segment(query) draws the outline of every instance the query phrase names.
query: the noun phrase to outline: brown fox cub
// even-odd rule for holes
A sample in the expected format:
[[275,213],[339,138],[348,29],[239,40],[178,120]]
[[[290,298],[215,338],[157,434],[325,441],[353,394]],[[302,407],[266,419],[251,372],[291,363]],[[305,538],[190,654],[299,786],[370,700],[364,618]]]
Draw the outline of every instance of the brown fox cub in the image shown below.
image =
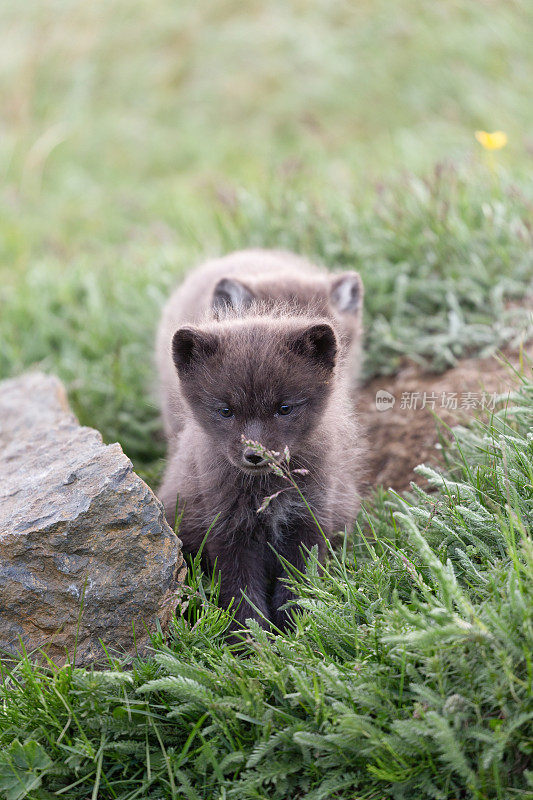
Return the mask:
[[[168,462],[160,493],[170,525],[174,524],[177,497],[181,517],[180,534],[186,551],[196,555],[209,528],[203,553],[208,564],[221,570],[221,601],[227,606],[234,597],[239,623],[251,616],[265,625],[262,615],[282,629],[288,623],[284,606],[292,595],[280,578],[284,575],[281,557],[301,570],[303,563],[302,551],[316,544],[322,557],[325,549],[323,537],[298,493],[270,469],[268,461],[242,440],[251,440],[280,453],[289,447],[291,467],[304,470],[298,477],[299,487],[327,536],[352,524],[358,508],[359,434],[349,394],[356,370],[361,327],[362,285],[357,272],[330,274],[287,252],[248,250],[209,262],[192,272],[170,298],[164,310],[158,333],[157,357],[162,393],[163,416],[168,442]],[[264,499],[281,490],[264,511],[257,513]]]

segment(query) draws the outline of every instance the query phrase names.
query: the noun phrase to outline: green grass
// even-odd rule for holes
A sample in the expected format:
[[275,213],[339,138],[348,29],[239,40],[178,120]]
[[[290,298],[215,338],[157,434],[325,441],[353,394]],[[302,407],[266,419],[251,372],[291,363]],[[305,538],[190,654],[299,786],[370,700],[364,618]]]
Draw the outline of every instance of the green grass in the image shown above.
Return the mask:
[[[466,355],[482,355],[530,336],[533,269],[531,184],[533,112],[529,90],[533,65],[530,3],[469,0],[459,3],[363,1],[174,3],[169,0],[31,0],[19,5],[0,0],[2,128],[0,153],[0,379],[36,366],[61,375],[80,421],[101,429],[106,441],[119,441],[142,476],[156,487],[164,453],[154,385],[153,338],[161,304],[184,270],[207,255],[254,245],[292,248],[331,268],[357,268],[365,282],[365,377],[393,374],[407,360],[439,372]],[[217,587],[193,568],[188,577],[188,604],[166,640],[157,634],[152,655],[129,663],[112,660],[104,672],[36,665],[23,657],[0,688],[0,795],[8,800],[212,798],[382,800],[389,798],[504,800],[532,797],[532,553],[529,532],[533,515],[532,384],[524,377],[521,392],[489,424],[462,431],[446,453],[447,474],[424,471],[431,489],[399,497],[378,488],[365,507],[360,529],[319,575],[311,555],[306,576],[294,576],[301,598],[296,633],[272,637],[252,627],[244,658],[223,642],[229,616],[216,605]],[[490,162],[473,137],[476,129],[505,129],[510,144]]]

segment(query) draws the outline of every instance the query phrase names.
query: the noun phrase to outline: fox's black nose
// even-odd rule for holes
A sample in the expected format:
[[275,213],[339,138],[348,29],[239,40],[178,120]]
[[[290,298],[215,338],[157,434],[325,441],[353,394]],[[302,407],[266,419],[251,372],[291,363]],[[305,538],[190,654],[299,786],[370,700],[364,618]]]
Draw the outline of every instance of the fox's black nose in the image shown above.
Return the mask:
[[260,455],[259,455],[250,448],[244,449],[243,458],[244,462],[248,465],[253,466],[258,466],[262,465],[266,462],[264,458]]

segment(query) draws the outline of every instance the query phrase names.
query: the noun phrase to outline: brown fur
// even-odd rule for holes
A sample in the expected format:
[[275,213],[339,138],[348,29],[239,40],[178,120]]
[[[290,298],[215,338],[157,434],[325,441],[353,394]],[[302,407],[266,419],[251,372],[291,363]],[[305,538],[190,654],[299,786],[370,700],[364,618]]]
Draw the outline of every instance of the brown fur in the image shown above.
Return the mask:
[[[264,498],[288,485],[264,465],[249,464],[241,436],[279,452],[289,446],[292,468],[307,468],[310,474],[298,475],[298,484],[327,536],[352,524],[358,508],[359,434],[350,399],[360,338],[362,289],[357,273],[328,274],[293,254],[265,251],[242,251],[204,265],[191,273],[166,304],[158,334],[157,355],[162,391],[163,414],[168,441],[168,465],[160,491],[170,525],[174,523],[176,504],[183,513],[180,534],[186,550],[195,555],[210,527],[204,550],[207,563],[222,570],[222,603],[240,602],[244,591],[252,604],[242,601],[236,619],[264,616],[282,628],[287,622],[286,612],[279,608],[291,598],[286,586],[277,579],[283,575],[282,563],[272,550],[299,568],[303,567],[301,548],[317,545],[322,557],[326,546],[312,518],[294,488],[283,492],[260,514],[256,513]],[[277,412],[281,403],[294,408],[287,416]],[[234,415],[226,420],[218,411],[228,407]]]

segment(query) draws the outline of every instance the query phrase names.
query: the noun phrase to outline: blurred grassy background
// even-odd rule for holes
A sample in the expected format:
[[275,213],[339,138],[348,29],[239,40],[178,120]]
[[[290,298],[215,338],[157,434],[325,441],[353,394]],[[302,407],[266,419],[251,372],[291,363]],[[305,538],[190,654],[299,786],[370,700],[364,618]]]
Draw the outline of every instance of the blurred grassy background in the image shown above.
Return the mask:
[[[0,0],[1,49],[0,230],[0,377],[15,373],[36,362],[63,375],[81,419],[102,429],[107,439],[119,439],[142,468],[161,453],[154,402],[150,399],[151,343],[159,305],[179,272],[205,254],[252,243],[296,247],[332,266],[356,265],[366,278],[371,328],[388,347],[373,350],[377,372],[392,371],[402,353],[425,359],[436,346],[428,323],[418,337],[417,317],[443,312],[435,331],[445,334],[450,316],[485,325],[478,338],[481,347],[506,295],[516,295],[530,270],[531,187],[526,179],[533,159],[533,105],[531,101],[533,6],[528,2],[485,0],[428,4],[422,0],[332,0],[172,2],[168,0],[26,0],[22,5]],[[498,154],[499,178],[492,179],[473,131],[505,129],[510,145]],[[462,352],[457,332],[452,343],[446,339],[434,364],[440,368]],[[436,277],[440,281],[430,299],[421,289]],[[409,319],[410,331],[401,332],[392,320]],[[401,177],[408,173],[434,176],[428,181]],[[435,163],[445,161],[454,167],[432,173]],[[497,283],[500,274],[514,285]]]
[[374,183],[401,169],[423,172],[441,159],[466,159],[479,149],[473,138],[474,129],[505,129],[511,142],[502,157],[505,165],[518,172],[531,165],[533,146],[533,105],[531,101],[533,6],[527,2],[480,0],[462,2],[309,0],[240,3],[233,0],[202,2],[163,0],[27,0],[22,4],[1,0],[0,15],[3,38],[0,66],[3,129],[0,158],[2,172],[3,264],[22,267],[36,246],[72,256],[71,247],[94,246],[97,241],[123,244],[132,238],[164,235],[161,225],[192,224],[204,234],[198,207],[211,206],[213,193],[230,193],[237,186],[263,187],[273,180],[301,181],[308,190],[365,193]]

